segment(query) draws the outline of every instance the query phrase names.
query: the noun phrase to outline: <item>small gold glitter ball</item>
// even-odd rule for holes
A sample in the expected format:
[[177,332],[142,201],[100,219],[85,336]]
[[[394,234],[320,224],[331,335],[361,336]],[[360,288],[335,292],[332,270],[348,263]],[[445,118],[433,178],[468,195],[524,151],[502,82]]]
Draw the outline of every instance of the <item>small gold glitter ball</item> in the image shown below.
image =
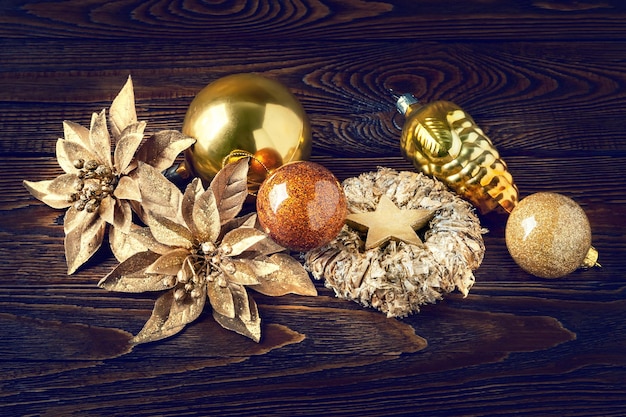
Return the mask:
[[542,278],[557,278],[567,275],[585,264],[586,258],[591,249],[591,229],[587,216],[580,206],[571,199],[561,194],[546,192],[540,192],[527,197],[518,203],[511,213],[506,225],[505,234],[506,245],[511,256],[520,267],[529,273]]
[[341,185],[333,174],[327,169],[319,164],[307,161],[298,161],[285,164],[276,169],[260,186],[256,201],[257,213],[259,222],[268,235],[279,244],[292,250],[304,252],[322,246],[335,238],[343,226],[347,212],[347,201]]

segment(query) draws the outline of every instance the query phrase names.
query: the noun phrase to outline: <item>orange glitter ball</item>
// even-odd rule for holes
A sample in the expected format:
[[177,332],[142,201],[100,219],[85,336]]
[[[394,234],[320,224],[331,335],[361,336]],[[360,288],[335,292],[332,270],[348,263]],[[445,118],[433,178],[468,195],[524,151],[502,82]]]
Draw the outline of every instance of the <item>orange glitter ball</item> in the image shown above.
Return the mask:
[[335,238],[343,226],[347,212],[347,202],[341,186],[336,177],[327,169],[319,164],[307,161],[299,161],[286,164],[275,170],[262,184],[257,195],[256,205],[259,222],[272,239],[286,248],[297,251],[307,251],[322,246]]

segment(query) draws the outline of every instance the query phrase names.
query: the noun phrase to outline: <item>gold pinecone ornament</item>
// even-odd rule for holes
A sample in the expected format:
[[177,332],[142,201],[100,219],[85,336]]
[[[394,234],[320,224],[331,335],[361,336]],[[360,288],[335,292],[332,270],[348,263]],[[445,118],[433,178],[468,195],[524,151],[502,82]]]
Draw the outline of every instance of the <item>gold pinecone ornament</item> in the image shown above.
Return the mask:
[[476,206],[482,214],[497,210],[510,213],[518,202],[518,190],[506,165],[491,141],[468,114],[456,104],[446,101],[438,101],[422,105],[410,94],[404,94],[397,100],[397,110],[406,117],[401,137],[401,149],[404,156],[408,159],[421,171],[443,182],[458,194]]

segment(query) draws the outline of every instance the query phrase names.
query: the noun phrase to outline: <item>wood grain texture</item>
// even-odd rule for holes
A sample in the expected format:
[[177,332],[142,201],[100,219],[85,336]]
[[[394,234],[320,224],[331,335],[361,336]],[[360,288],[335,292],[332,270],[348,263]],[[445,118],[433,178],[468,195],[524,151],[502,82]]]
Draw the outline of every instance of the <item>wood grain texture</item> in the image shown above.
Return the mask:
[[[192,1],[8,0],[0,5],[0,271],[0,416],[291,416],[295,415],[362,416],[420,415],[435,416],[626,416],[626,238],[626,177],[626,131],[623,126],[626,109],[626,5],[619,0],[435,1],[302,0],[287,2],[249,1]],[[239,72],[256,72],[285,83],[303,104],[313,126],[313,160],[329,168],[341,180],[384,166],[399,170],[414,170],[401,156],[398,145],[402,117],[395,112],[393,94],[410,92],[426,102],[445,98],[462,106],[492,138],[524,196],[539,191],[557,191],[577,200],[589,217],[602,268],[576,272],[562,279],[548,280],[528,276],[510,259],[504,241],[505,216],[494,214],[484,216],[486,254],[468,298],[456,293],[406,319],[389,319],[375,311],[336,297],[317,280],[318,297],[254,295],[262,318],[263,340],[258,344],[219,327],[207,312],[177,337],[133,348],[127,343],[150,315],[156,295],[108,293],[95,284],[117,264],[108,250],[103,250],[75,274],[67,277],[63,247],[63,211],[51,209],[29,196],[21,181],[51,179],[62,172],[54,158],[55,140],[63,134],[63,119],[88,125],[91,114],[109,106],[130,73],[133,77],[139,118],[148,121],[147,132],[180,127],[191,98],[206,84],[222,76]]]
[[192,37],[201,37],[211,42],[222,42],[233,37],[253,41],[260,38],[281,41],[286,38],[302,40],[311,39],[329,40],[362,39],[471,39],[480,40],[529,38],[534,39],[612,39],[624,35],[625,28],[620,23],[626,11],[624,4],[618,0],[590,0],[573,2],[565,0],[490,1],[470,0],[461,6],[454,0],[416,2],[408,0],[378,1],[350,0],[301,0],[284,3],[265,1],[223,1],[215,2],[158,0],[147,4],[138,1],[104,3],[97,1],[63,0],[51,2],[19,1],[4,2],[2,23],[10,38],[42,37],[119,39],[129,37],[148,38],[159,37],[185,39]]
[[[103,41],[73,43],[61,40],[40,42],[6,42],[2,60],[9,68],[27,66],[23,72],[0,72],[2,84],[0,122],[12,140],[1,144],[3,152],[54,152],[54,141],[37,141],[35,146],[25,144],[45,132],[55,137],[62,135],[61,121],[65,119],[88,125],[91,113],[108,106],[129,73],[135,78],[138,112],[149,121],[148,129],[153,131],[181,126],[187,106],[197,92],[208,83],[231,72],[251,71],[274,77],[290,87],[306,108],[313,126],[317,153],[358,156],[364,154],[381,156],[398,155],[397,144],[402,118],[396,111],[392,93],[410,92],[425,102],[442,99],[455,101],[470,113],[505,155],[523,152],[571,150],[615,152],[625,145],[622,137],[612,134],[620,125],[620,104],[626,97],[621,56],[626,56],[626,42],[602,43],[602,54],[592,42],[558,43],[503,42],[494,44],[464,43],[376,42],[327,44],[301,43],[209,47],[204,43],[190,42],[185,45],[185,60],[174,59],[179,50],[177,43],[165,47],[161,41],[129,42],[123,51],[107,50],[107,43]],[[574,119],[588,127],[580,132],[569,129]],[[79,58],[95,51],[103,51],[87,61]],[[38,63],[36,57],[23,65],[24,56],[44,57]],[[23,119],[40,121],[36,124],[24,124]]]

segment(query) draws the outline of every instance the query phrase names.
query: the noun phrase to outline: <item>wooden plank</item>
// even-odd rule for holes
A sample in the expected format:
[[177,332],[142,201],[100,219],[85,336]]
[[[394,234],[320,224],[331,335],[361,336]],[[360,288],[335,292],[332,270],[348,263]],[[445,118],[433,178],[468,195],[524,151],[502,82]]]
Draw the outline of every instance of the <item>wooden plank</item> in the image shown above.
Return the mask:
[[53,3],[31,1],[5,5],[0,21],[3,37],[16,38],[48,37],[57,38],[95,38],[115,40],[128,38],[203,39],[211,43],[222,43],[234,38],[253,42],[260,38],[281,42],[288,39],[305,40],[397,39],[446,40],[472,39],[477,40],[512,39],[570,40],[623,38],[626,29],[621,23],[626,13],[623,1],[615,0],[574,2],[562,0],[523,2],[509,0],[486,4],[479,0],[459,2],[453,0],[416,2],[405,0],[367,2],[362,0],[285,3],[234,2],[230,3],[208,4],[197,2],[183,2],[171,4],[164,2],[146,4],[139,1],[102,4],[96,1],[67,0]]
[[[626,54],[626,42],[603,44],[601,52],[594,43],[565,44],[543,43],[448,44],[436,43],[342,43],[334,46],[306,44],[307,56],[302,56],[302,45],[293,44],[232,50],[228,47],[206,49],[205,45],[194,43],[187,45],[188,59],[171,61],[156,69],[160,54],[175,54],[177,46],[165,47],[156,42],[126,44],[123,55],[113,51],[77,60],[94,48],[105,51],[106,42],[79,43],[69,48],[71,54],[65,57],[61,50],[69,47],[62,41],[21,44],[12,41],[3,59],[10,71],[0,72],[0,129],[13,139],[0,144],[0,152],[53,153],[56,138],[62,135],[61,121],[68,119],[88,126],[91,113],[108,106],[129,74],[134,77],[139,115],[149,121],[148,129],[154,131],[169,128],[180,129],[187,107],[197,92],[209,82],[233,72],[257,72],[284,82],[303,103],[313,126],[316,152],[325,154],[394,156],[403,119],[396,111],[392,92],[411,92],[425,102],[443,99],[456,102],[470,113],[505,155],[536,151],[577,150],[583,152],[614,152],[626,149],[626,136],[621,128],[621,108],[626,104],[625,83],[621,60],[614,58]],[[50,60],[24,59],[24,56],[46,56],[44,51],[51,51],[56,63],[49,72]],[[25,124],[25,119],[39,122]],[[33,142],[33,137],[47,139]],[[576,124],[587,127],[581,131]]]

